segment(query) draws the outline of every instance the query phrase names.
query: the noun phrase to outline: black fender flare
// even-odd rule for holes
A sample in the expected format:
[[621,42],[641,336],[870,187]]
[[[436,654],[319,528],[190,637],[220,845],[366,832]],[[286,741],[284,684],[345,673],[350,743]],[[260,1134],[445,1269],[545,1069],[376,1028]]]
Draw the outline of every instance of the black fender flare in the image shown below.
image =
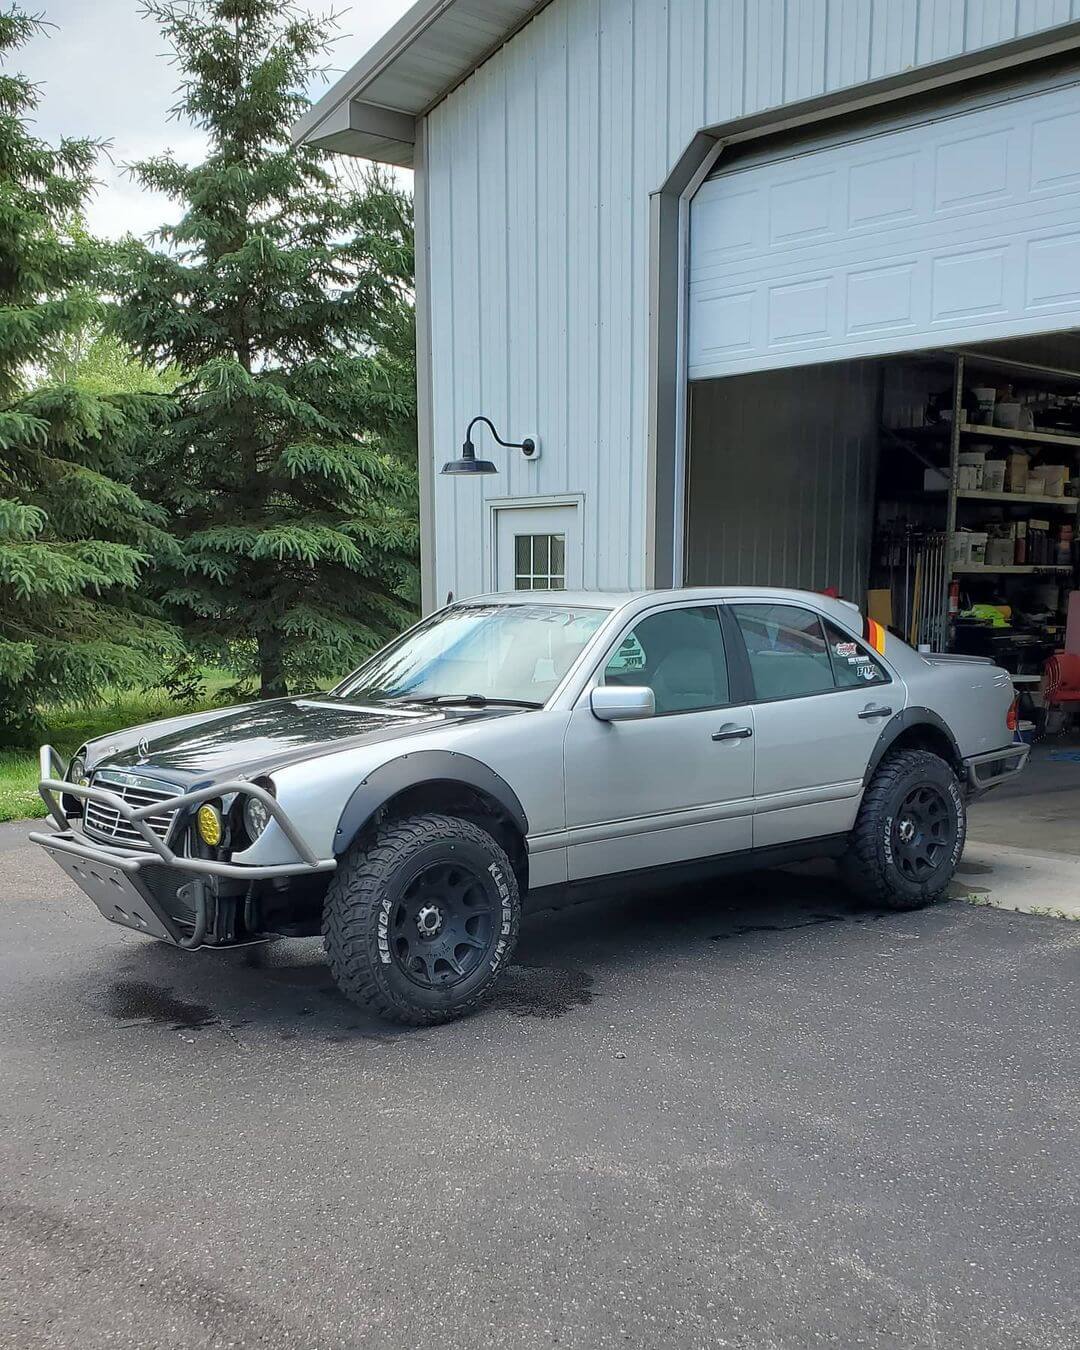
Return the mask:
[[480,791],[493,798],[506,810],[524,838],[528,833],[528,821],[518,796],[504,779],[483,763],[469,756],[442,750],[427,750],[403,755],[381,765],[366,777],[354,790],[342,811],[334,837],[333,850],[336,857],[345,852],[362,829],[386,802],[408,788],[434,783],[455,784]]
[[864,786],[868,785],[881,760],[898,738],[906,731],[914,727],[929,726],[944,735],[950,748],[954,762],[953,766],[959,774],[963,767],[963,758],[958,745],[949,727],[939,715],[929,708],[918,706],[908,706],[893,717],[883,727],[870,758],[863,779]]

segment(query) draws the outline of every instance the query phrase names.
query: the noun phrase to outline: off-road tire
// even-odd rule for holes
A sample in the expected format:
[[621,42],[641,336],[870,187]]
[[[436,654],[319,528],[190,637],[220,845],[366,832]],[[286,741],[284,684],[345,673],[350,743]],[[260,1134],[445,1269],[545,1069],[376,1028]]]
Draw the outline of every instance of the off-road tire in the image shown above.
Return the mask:
[[[372,837],[362,841],[342,858],[328,888],[323,913],[323,940],[335,982],[346,998],[389,1021],[422,1026],[447,1021],[472,1012],[492,994],[515,949],[522,907],[517,881],[509,858],[493,836],[466,819],[434,813],[384,821]],[[398,958],[391,925],[407,902],[409,888],[436,869],[458,867],[476,878],[469,892],[482,891],[481,901],[491,907],[479,965],[449,987],[421,987]]]
[[[963,850],[966,834],[966,809],[959,782],[951,766],[932,751],[909,749],[891,752],[882,760],[865,792],[848,849],[841,862],[841,872],[848,887],[866,902],[897,910],[911,910],[934,902],[942,896],[953,876]],[[898,815],[913,795],[922,792],[943,804],[945,837],[933,860],[937,864],[912,877],[910,856],[906,857],[898,833],[907,816]]]

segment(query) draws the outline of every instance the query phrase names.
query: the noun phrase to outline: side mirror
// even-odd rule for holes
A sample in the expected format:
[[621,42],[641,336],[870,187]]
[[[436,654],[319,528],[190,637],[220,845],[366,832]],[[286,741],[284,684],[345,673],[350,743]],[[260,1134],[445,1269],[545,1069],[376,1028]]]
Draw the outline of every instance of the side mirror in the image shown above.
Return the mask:
[[655,713],[655,698],[653,690],[646,686],[599,686],[591,691],[590,704],[593,715],[603,721],[635,720],[654,717]]

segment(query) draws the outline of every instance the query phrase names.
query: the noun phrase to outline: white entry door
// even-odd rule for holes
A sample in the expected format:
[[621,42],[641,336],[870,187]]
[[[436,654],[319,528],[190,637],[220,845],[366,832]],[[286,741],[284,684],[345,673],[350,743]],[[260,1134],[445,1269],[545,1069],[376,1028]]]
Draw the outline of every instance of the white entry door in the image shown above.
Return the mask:
[[518,591],[579,589],[582,584],[582,556],[579,509],[576,503],[554,505],[528,506],[498,505],[495,509],[495,584],[498,591]]

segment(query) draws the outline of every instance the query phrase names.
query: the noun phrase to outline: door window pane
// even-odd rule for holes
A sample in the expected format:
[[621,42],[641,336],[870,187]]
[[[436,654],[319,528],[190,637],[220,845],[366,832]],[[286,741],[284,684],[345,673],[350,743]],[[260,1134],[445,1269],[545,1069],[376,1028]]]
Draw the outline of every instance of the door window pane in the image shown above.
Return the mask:
[[836,686],[843,688],[861,687],[889,682],[889,675],[866,647],[826,620],[824,625]]
[[514,588],[518,590],[565,590],[565,536],[561,534],[525,534],[514,536],[515,573]]
[[602,682],[609,685],[648,686],[654,690],[657,714],[721,707],[730,701],[726,659],[718,615],[714,606],[663,611],[645,618],[622,640],[607,662]]
[[746,644],[757,697],[762,700],[789,698],[829,691],[835,687],[831,662],[820,620],[814,613],[797,606],[778,604],[734,605],[734,613]]

